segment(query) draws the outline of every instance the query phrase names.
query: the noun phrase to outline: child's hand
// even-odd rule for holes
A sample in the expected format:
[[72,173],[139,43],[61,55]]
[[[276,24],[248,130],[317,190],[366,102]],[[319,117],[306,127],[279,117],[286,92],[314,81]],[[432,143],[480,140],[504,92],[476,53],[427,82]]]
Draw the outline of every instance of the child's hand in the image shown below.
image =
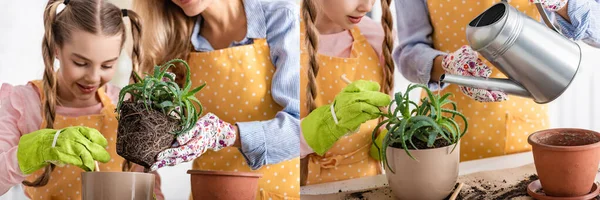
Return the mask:
[[[451,74],[465,76],[471,76],[488,78],[492,72],[488,66],[484,64],[482,60],[478,58],[478,53],[470,48],[468,45],[464,45],[458,50],[445,56],[442,61],[442,67],[446,73]],[[494,91],[469,87],[459,86],[460,90],[466,95],[480,102],[499,102],[507,100],[507,95],[500,91]]]
[[557,11],[567,5],[568,1],[569,0],[530,0],[531,3],[541,3],[544,8],[550,11]]
[[198,157],[199,157],[209,149],[216,151],[229,146],[233,145],[236,139],[235,127],[228,123],[221,120],[215,115],[210,112],[198,120],[195,127],[191,130],[178,136],[177,137],[173,147],[162,152],[157,156],[157,162],[151,166],[151,171],[154,171],[165,166],[173,166],[185,162],[191,161]]
[[380,87],[378,83],[370,81],[359,80],[350,84],[336,95],[334,103],[322,106],[314,110],[306,117],[302,120],[301,125],[303,136],[307,143],[317,155],[322,155],[331,148],[338,139],[348,133],[356,130],[364,123],[369,120],[375,119],[380,116],[379,107],[387,106],[391,102],[391,97],[385,93],[379,92]]
[[110,155],[105,148],[107,147],[107,141],[101,133],[96,129],[80,126],[74,126],[59,130],[47,129],[42,129],[22,136],[18,144],[17,157],[21,171],[25,174],[30,174],[43,167],[51,163],[59,165],[68,164],[76,166],[87,171],[93,171],[95,168],[95,160],[106,163],[110,160]]

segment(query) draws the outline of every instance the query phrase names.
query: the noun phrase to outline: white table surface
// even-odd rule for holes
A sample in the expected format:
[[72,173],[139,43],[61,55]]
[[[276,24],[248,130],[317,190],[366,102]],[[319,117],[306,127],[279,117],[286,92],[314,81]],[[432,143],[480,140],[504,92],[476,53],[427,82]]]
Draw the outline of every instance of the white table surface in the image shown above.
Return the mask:
[[[357,192],[386,188],[388,184],[387,179],[385,174],[343,181],[305,186],[301,187],[301,199],[306,200],[343,199],[349,194]],[[465,175],[478,172],[515,168],[534,163],[533,162],[533,156],[531,152],[522,153],[495,157],[470,161],[460,163],[459,168],[459,176]],[[376,194],[377,199],[388,199],[388,194]],[[596,181],[600,181],[600,174],[597,174]]]
[[[387,187],[388,183],[385,174],[343,181],[305,186],[301,187],[301,199],[306,200],[344,199],[351,193],[361,192],[370,190],[373,191],[379,191],[372,195],[379,199],[389,199],[390,194],[383,194],[383,189]],[[533,162],[533,154],[530,152],[516,154],[496,157],[470,161],[460,163],[459,170],[459,176],[465,175],[478,172],[515,168],[534,163]],[[600,181],[600,174],[597,174],[596,181]]]
[[[321,196],[331,194],[344,193],[348,193],[378,188],[387,186],[388,182],[385,174],[374,176],[355,179],[328,183],[305,186],[301,187],[301,192],[302,198],[310,196]],[[459,170],[459,175],[471,174],[476,172],[512,168],[521,166],[533,163],[533,157],[531,152],[530,152],[516,154],[496,157],[464,162],[460,163]]]
[[[301,196],[303,200],[320,199],[339,199],[345,195],[350,193],[386,187],[388,185],[386,175],[380,175],[330,183],[319,184],[306,186],[301,187]],[[496,157],[470,161],[460,163],[459,170],[459,175],[464,175],[477,172],[513,168],[533,163],[533,156],[530,152]],[[173,199],[178,199],[178,197],[187,195],[176,196],[171,194],[166,196],[174,197]],[[163,190],[170,191],[175,188],[166,188],[163,184]],[[189,191],[181,191],[182,187],[178,190],[172,190],[189,194]],[[9,194],[1,198],[2,199],[12,199]],[[170,175],[163,178],[163,183],[165,183],[164,178],[169,179]],[[599,176],[597,176],[595,180],[600,181]],[[190,178],[184,178],[185,180]]]

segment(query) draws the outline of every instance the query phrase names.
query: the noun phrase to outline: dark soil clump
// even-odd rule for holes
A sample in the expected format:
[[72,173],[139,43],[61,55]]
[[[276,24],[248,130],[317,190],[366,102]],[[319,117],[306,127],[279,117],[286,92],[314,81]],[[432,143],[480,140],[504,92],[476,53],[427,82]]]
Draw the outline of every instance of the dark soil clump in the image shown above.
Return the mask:
[[171,118],[160,112],[153,109],[147,110],[142,103],[125,102],[122,104],[119,122],[116,149],[118,154],[127,160],[145,167],[150,168],[153,163],[156,162],[156,156],[162,151],[170,147],[176,138],[173,132],[179,128],[179,122],[175,119]]

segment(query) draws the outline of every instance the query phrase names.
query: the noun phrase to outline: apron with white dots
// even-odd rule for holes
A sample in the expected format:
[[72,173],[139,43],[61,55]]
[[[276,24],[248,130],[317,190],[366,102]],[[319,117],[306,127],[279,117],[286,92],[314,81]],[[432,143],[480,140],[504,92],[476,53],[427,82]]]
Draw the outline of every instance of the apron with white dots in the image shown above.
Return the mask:
[[[103,163],[99,162],[100,171],[106,171],[121,172],[122,166],[124,159],[116,153],[116,143],[118,122],[116,118],[115,110],[115,106],[105,92],[106,87],[101,87],[97,91],[103,107],[100,114],[75,117],[70,117],[62,116],[57,114],[55,118],[54,129],[60,129],[72,126],[84,126],[97,129],[108,141],[108,145],[107,149],[112,159],[107,163]],[[53,199],[68,200],[76,200],[81,199],[81,174],[83,170],[75,166],[67,165],[63,167],[56,167],[52,173],[49,181],[47,185],[42,187],[30,187],[24,186],[25,193],[29,198],[37,200]],[[43,84],[40,80],[30,82],[37,87],[41,98],[44,99]],[[44,169],[40,169],[27,177],[26,180],[33,181],[43,174]],[[47,121],[43,118],[40,129],[46,128]]]
[[[255,39],[253,44],[206,52],[191,52],[188,59],[193,87],[197,87],[206,81],[206,87],[195,95],[201,101],[206,113],[211,112],[218,116],[223,120],[233,124],[237,122],[270,120],[283,108],[271,97],[271,84],[275,69],[270,58],[270,49],[266,39]],[[194,161],[192,169],[248,172],[259,173],[263,175],[259,180],[259,185],[257,199],[299,199],[299,157],[276,164],[268,165],[254,171],[248,166],[244,157],[236,147],[228,147],[216,152],[210,150]]]
[[[472,160],[521,152],[530,151],[531,147],[527,142],[528,135],[536,131],[548,128],[549,124],[547,113],[547,105],[540,105],[529,99],[510,95],[508,101],[496,103],[480,103],[463,94],[456,84],[451,84],[441,93],[451,92],[455,95],[452,100],[456,102],[458,111],[465,115],[469,124],[467,134],[461,139],[460,152],[461,161]],[[470,21],[500,0],[473,1],[469,0],[426,0],[433,29],[433,45],[435,49],[446,52],[451,52],[457,50],[463,45],[467,45],[465,27]],[[511,0],[509,4],[535,19],[540,17],[535,5],[526,0]],[[507,78],[503,74],[484,58],[479,56],[492,70],[491,78]],[[457,120],[461,128],[464,124],[462,120]]]

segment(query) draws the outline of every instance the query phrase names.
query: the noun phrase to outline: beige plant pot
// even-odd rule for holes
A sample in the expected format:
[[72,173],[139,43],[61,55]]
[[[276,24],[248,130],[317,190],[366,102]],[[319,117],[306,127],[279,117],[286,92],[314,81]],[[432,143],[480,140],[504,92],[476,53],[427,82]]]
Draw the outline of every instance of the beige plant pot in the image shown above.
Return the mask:
[[398,148],[388,147],[386,151],[389,165],[393,169],[395,173],[391,172],[386,165],[386,174],[391,190],[397,199],[406,200],[411,200],[415,199],[424,200],[438,200],[443,199],[449,195],[453,190],[458,177],[459,167],[459,152],[460,146],[458,146],[452,151],[454,144],[450,146],[432,149],[418,150],[410,150],[410,152],[417,160],[410,158],[403,149]]
[[127,199],[136,200],[154,200],[154,195],[153,191],[155,184],[155,178],[153,174],[148,173],[126,172],[82,172],[82,200],[129,200]]

